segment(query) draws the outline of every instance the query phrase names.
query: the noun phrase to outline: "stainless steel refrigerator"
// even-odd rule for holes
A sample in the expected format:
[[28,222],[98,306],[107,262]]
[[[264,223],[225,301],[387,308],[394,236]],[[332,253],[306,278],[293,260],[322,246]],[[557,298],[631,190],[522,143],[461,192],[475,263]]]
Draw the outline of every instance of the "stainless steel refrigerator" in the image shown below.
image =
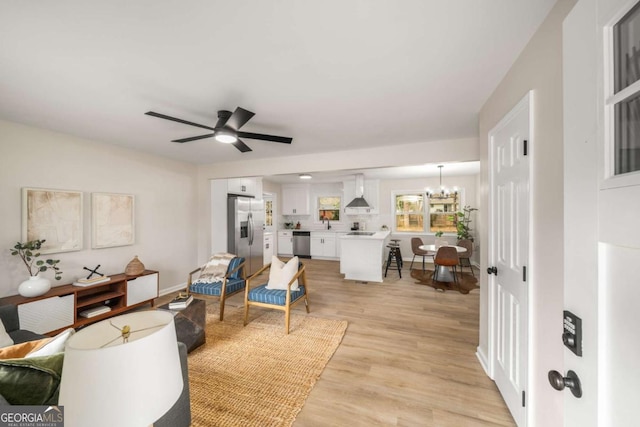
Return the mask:
[[264,200],[234,195],[228,195],[228,218],[227,225],[228,229],[227,233],[228,239],[228,252],[245,258],[246,262],[245,267],[245,273],[248,276],[258,271],[263,265],[263,244],[265,214],[264,207]]

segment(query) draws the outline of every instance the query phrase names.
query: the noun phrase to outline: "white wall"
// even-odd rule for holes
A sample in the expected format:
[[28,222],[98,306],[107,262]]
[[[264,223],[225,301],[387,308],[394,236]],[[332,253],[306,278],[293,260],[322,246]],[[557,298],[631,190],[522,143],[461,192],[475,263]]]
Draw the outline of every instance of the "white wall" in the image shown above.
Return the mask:
[[[481,206],[487,206],[489,178],[488,163],[488,133],[517,103],[530,90],[534,91],[532,162],[531,201],[531,244],[529,272],[530,300],[530,342],[528,406],[529,426],[550,426],[563,425],[563,395],[550,388],[546,373],[553,369],[562,371],[563,365],[562,322],[563,300],[563,142],[562,51],[562,22],[577,0],[559,0],[498,87],[480,111],[479,124],[481,170]],[[488,324],[487,314],[488,300],[487,277],[485,273],[481,281],[481,315],[479,352],[488,355]],[[483,210],[480,214],[480,234],[482,241],[487,242],[488,218]],[[480,260],[482,272],[487,268],[487,254],[482,252]]]
[[[52,281],[53,286],[69,283],[87,273],[82,266],[92,267],[101,264],[100,271],[106,274],[121,273],[136,254],[147,268],[159,271],[161,290],[186,282],[188,272],[196,266],[197,217],[196,210],[196,170],[191,165],[67,135],[0,120],[0,250],[0,296],[16,294],[18,285],[28,274],[18,257],[10,255],[9,249],[21,238],[21,187],[31,187],[83,191],[84,201],[83,223],[84,250],[45,256],[61,260],[60,267],[65,272],[61,281]],[[127,193],[135,196],[136,243],[131,246],[91,250],[91,192]]]

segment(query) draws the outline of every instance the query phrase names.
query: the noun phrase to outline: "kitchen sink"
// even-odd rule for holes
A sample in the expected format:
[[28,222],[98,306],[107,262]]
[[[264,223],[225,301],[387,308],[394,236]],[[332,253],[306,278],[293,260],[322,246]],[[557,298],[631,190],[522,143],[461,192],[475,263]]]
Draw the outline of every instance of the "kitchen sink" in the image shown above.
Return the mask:
[[371,236],[375,234],[375,232],[358,231],[354,231],[349,233],[346,235],[364,236]]

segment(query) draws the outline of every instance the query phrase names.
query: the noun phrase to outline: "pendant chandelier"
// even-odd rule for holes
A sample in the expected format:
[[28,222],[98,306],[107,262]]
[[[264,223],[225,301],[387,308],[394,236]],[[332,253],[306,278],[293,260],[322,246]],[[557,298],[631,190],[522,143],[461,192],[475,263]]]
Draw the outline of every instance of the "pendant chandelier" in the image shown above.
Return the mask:
[[457,197],[458,191],[456,187],[454,187],[452,191],[442,185],[442,169],[445,165],[438,165],[439,170],[440,182],[440,191],[437,193],[432,192],[431,189],[427,188],[426,193],[427,197],[432,198],[435,194],[439,197],[448,197],[452,194]]

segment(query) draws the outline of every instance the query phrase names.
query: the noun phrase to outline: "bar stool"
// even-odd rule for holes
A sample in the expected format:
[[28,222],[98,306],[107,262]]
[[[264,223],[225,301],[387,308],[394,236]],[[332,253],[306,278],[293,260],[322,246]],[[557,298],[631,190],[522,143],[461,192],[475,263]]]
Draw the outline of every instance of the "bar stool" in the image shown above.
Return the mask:
[[401,269],[402,267],[403,269],[403,259],[400,250],[400,239],[390,239],[390,241],[393,246],[397,247],[397,255],[399,259]]
[[401,272],[402,264],[402,260],[400,252],[400,248],[398,244],[390,243],[386,246],[389,248],[389,252],[385,270],[385,277],[387,277],[387,273],[390,265],[394,263],[397,268],[400,278],[402,278]]

